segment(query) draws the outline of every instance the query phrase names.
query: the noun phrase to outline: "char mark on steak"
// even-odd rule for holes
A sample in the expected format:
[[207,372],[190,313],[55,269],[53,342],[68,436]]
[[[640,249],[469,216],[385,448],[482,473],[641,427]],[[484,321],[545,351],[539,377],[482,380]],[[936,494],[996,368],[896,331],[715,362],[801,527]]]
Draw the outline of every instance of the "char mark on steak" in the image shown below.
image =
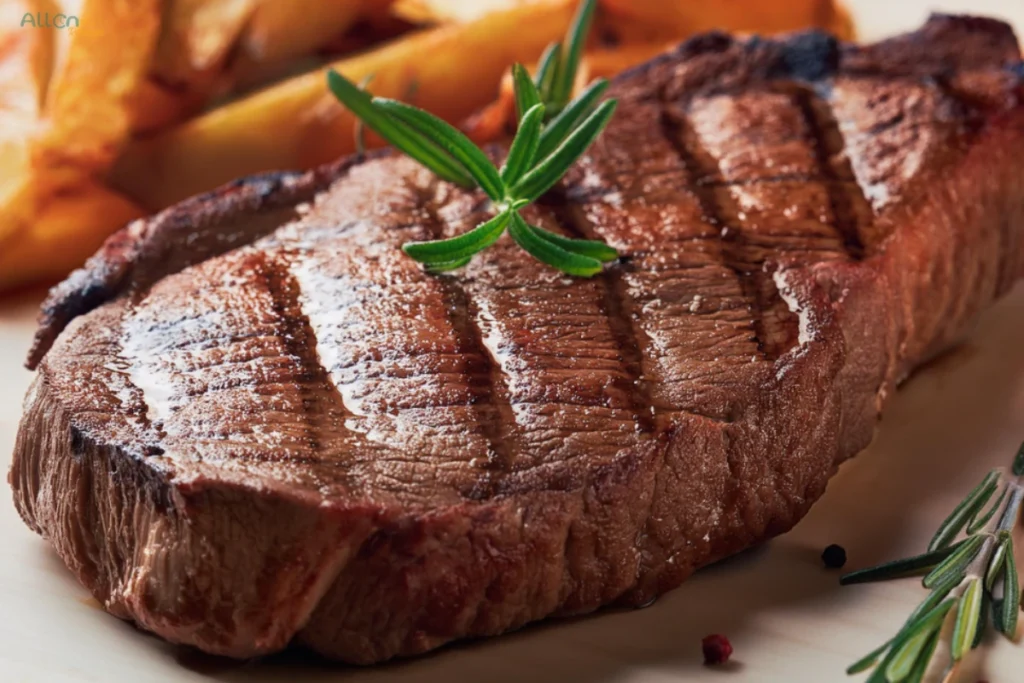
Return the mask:
[[298,641],[330,657],[364,663],[420,653],[457,639],[498,634],[545,617],[585,613],[608,604],[644,604],[707,564],[787,530],[808,510],[840,463],[868,444],[887,396],[911,369],[958,339],[981,311],[1024,274],[1024,112],[1018,43],[1006,25],[989,20],[938,16],[919,31],[871,46],[842,45],[818,32],[771,40],[705,34],[619,77],[609,91],[622,103],[609,128],[552,193],[526,210],[528,220],[551,230],[608,241],[624,258],[593,280],[569,278],[534,261],[504,238],[453,275],[431,276],[400,252],[402,242],[461,234],[489,215],[482,195],[441,183],[413,162],[386,152],[311,172],[243,181],[126,227],[48,299],[30,363],[39,373],[27,399],[10,478],[18,509],[110,612],[171,640],[237,658],[264,654]]

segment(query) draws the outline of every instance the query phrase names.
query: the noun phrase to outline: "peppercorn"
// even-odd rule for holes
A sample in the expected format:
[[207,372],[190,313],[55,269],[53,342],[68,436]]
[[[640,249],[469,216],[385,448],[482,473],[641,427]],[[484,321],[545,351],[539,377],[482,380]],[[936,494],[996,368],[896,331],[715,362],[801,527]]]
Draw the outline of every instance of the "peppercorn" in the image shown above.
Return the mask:
[[732,654],[733,650],[732,646],[728,638],[720,634],[711,634],[702,639],[702,647],[705,665],[720,665],[726,663]]
[[846,564],[847,558],[847,554],[844,548],[836,544],[830,544],[823,552],[821,556],[824,566],[830,569],[837,569],[841,568]]

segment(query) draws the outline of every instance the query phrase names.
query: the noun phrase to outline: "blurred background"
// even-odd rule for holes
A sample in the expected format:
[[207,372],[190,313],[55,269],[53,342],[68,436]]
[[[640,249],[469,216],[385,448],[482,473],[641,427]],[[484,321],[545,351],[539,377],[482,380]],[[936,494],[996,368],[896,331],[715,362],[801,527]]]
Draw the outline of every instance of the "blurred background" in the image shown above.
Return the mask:
[[[407,100],[462,126],[479,142],[501,136],[506,130],[510,88],[501,96],[503,78],[512,62],[535,63],[546,45],[564,36],[577,0],[0,0],[0,291],[57,280],[92,254],[109,234],[131,220],[244,175],[262,171],[310,168],[355,151],[355,121],[326,90],[323,70],[330,65],[378,95]],[[817,25],[851,37],[850,17],[830,0],[722,0],[698,3],[657,0],[603,0],[580,83],[637,64],[690,34],[717,27],[771,33]]]
[[[311,168],[356,150],[355,121],[325,88],[324,70],[330,65],[378,95],[408,100],[463,127],[478,142],[505,135],[512,107],[508,67],[514,61],[534,64],[545,46],[565,34],[576,0],[0,0],[0,293],[56,281],[81,264],[113,232],[131,220],[244,175],[271,170]],[[693,34],[714,28],[767,34],[819,26],[846,38],[873,37],[897,27],[912,27],[924,19],[926,3],[868,0],[843,7],[838,0],[602,0],[579,82],[612,75]],[[971,11],[1012,17],[1024,13],[1023,0],[976,0]],[[965,2],[933,2],[934,9],[964,9]]]

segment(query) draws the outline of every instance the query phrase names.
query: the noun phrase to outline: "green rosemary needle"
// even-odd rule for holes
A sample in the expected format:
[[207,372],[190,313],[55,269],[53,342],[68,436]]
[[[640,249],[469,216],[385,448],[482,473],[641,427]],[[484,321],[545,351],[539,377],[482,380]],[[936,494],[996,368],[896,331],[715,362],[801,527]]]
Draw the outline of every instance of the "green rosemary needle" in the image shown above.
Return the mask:
[[[1016,633],[1021,601],[1020,578],[1017,571],[1011,532],[1019,520],[1024,497],[1024,450],[1023,444],[1015,459],[1011,478],[996,470],[989,473],[943,521],[924,554],[847,574],[839,581],[844,585],[926,574],[922,583],[932,592],[911,615],[896,636],[849,667],[848,675],[874,669],[868,683],[921,683],[941,651],[937,646],[942,638],[948,638],[948,660],[943,663],[948,671],[954,670],[958,662],[981,643],[989,612],[994,628],[1012,639]],[[952,631],[942,630],[948,616]],[[965,538],[955,541],[963,531]]]
[[469,232],[449,239],[403,244],[404,252],[436,273],[466,266],[475,254],[495,243],[507,229],[514,242],[539,261],[572,275],[590,277],[602,271],[602,265],[619,257],[615,250],[601,242],[565,237],[531,225],[518,213],[553,187],[605,129],[615,110],[616,100],[599,101],[608,84],[603,78],[593,82],[577,99],[569,101],[585,41],[596,6],[596,0],[583,0],[570,28],[566,43],[550,46],[541,58],[537,74],[532,80],[523,65],[512,65],[518,126],[504,163],[499,170],[485,152],[454,127],[434,115],[403,102],[384,98],[374,98],[334,70],[328,72],[328,84],[332,92],[363,123],[442,179],[466,187],[479,187],[489,198],[496,215]]

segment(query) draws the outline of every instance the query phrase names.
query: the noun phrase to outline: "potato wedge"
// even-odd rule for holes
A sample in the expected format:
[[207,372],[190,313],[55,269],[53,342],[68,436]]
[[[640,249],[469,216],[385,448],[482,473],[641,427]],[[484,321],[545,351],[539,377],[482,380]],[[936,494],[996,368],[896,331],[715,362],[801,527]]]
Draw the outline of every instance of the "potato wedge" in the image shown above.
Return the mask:
[[242,45],[247,60],[256,63],[279,63],[311,53],[349,28],[360,16],[367,0],[335,0],[328,2],[321,0],[294,0],[284,3],[274,0],[261,0],[251,18]]
[[195,81],[197,75],[214,69],[223,63],[232,47],[237,43],[256,7],[258,0],[175,0],[167,3],[167,10],[162,23],[159,42],[152,64],[152,72],[162,81],[178,86],[190,84]]
[[39,128],[45,90],[52,64],[53,46],[53,32],[20,27],[20,22],[25,13],[35,11],[35,2],[11,2],[0,6],[0,123],[0,231],[0,248],[24,221],[2,219],[4,206],[10,206],[25,194],[24,181],[30,167],[30,141]]
[[624,25],[634,38],[645,26],[648,31],[643,37],[649,40],[660,38],[674,38],[714,29],[723,29],[739,32],[776,33],[814,26],[825,28],[845,39],[852,38],[852,24],[845,12],[837,8],[833,0],[716,0],[712,2],[675,2],[663,0],[601,0],[601,6],[607,13],[608,25]]
[[[156,44],[162,3],[158,0],[86,0],[79,15],[80,25],[72,32],[65,29],[36,29],[71,36],[66,56],[58,66],[48,86],[45,101],[45,125],[32,146],[32,168],[71,166],[92,173],[102,173],[110,166],[130,131],[129,103],[133,94],[144,80]],[[111,35],[118,36],[116,49],[111,49]]]
[[[95,252],[111,232],[143,214],[142,210],[126,199],[92,181],[84,181],[37,199],[31,229],[22,231],[17,238],[0,249],[0,290],[26,283],[58,279],[82,264],[89,255]],[[28,181],[25,187],[37,187],[41,184]]]
[[[225,106],[175,128],[129,145],[113,172],[112,181],[115,187],[148,208],[156,209],[246,174],[267,170],[309,167],[354,151],[354,119],[326,90],[324,70],[318,70]],[[447,26],[411,35],[371,52],[338,62],[333,66],[356,82],[373,73],[371,89],[375,94],[413,100],[416,104],[452,121],[459,121],[494,98],[502,74],[513,61],[533,61],[546,44],[563,36],[575,6],[571,0],[551,0],[491,15],[470,24]]]
[[395,15],[413,23],[423,24],[464,23],[479,19],[491,12],[508,10],[528,3],[532,0],[396,0],[393,9]]
[[[49,0],[5,3],[0,11],[0,219],[0,280],[7,284],[34,270],[58,269],[79,263],[88,255],[70,235],[84,221],[97,225],[93,232],[108,234],[114,225],[99,228],[108,218],[125,216],[126,200],[53,203],[56,198],[79,197],[81,187],[96,187],[87,194],[93,198],[101,189],[90,177],[107,171],[130,132],[129,99],[141,82],[155,45],[160,12],[159,0],[85,0],[73,16],[77,21],[62,29],[56,22],[64,6]],[[48,16],[50,25],[30,25],[21,26],[27,13],[37,18]],[[125,35],[115,50],[110,50],[109,31]],[[78,216],[75,211],[97,208],[94,217]],[[54,245],[62,240],[60,257],[53,254]],[[90,249],[96,244],[96,236],[85,241]],[[54,205],[68,207],[54,212]]]
[[[289,61],[309,55],[340,35],[366,13],[367,6],[374,0],[288,0],[173,0],[168,6],[151,71],[156,80],[177,90],[208,97],[233,90],[236,80],[248,84],[264,81]],[[268,77],[261,72],[269,67]],[[375,3],[387,6],[387,0]]]

